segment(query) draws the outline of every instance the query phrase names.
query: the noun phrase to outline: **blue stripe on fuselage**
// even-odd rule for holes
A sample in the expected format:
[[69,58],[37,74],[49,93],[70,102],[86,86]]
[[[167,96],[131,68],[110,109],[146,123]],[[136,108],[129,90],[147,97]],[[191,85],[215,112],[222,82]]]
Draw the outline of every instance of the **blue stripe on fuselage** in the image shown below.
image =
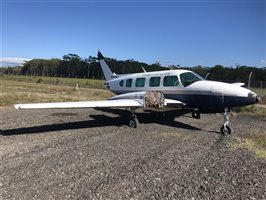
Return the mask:
[[[186,104],[186,107],[190,108],[209,109],[223,109],[226,107],[234,107],[250,105],[255,103],[256,102],[247,97],[230,96],[226,96],[222,97],[222,95],[218,94],[206,94],[209,92],[201,92],[201,94],[196,94],[195,95],[196,91],[191,91],[188,93],[190,91],[184,91],[184,94],[180,91],[178,91],[178,93],[172,91],[168,94],[167,91],[162,92],[164,93],[165,98],[177,100],[182,102]],[[112,91],[117,94],[123,94],[128,92],[124,91],[120,91],[116,90],[118,91]],[[138,91],[129,91],[132,92],[140,92]]]
[[227,96],[222,97],[222,95],[207,95],[187,94],[164,94],[166,98],[173,99],[181,101],[185,103],[187,107],[195,108],[212,109],[216,109],[228,107],[234,107],[250,105],[256,102],[250,101],[252,100],[247,97]]

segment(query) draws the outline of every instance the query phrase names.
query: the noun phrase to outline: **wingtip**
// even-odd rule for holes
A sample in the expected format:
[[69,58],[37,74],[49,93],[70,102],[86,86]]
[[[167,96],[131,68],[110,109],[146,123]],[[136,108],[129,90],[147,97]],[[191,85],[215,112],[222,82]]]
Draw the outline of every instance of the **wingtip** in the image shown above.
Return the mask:
[[14,107],[15,109],[19,110],[21,108],[21,104],[15,104]]

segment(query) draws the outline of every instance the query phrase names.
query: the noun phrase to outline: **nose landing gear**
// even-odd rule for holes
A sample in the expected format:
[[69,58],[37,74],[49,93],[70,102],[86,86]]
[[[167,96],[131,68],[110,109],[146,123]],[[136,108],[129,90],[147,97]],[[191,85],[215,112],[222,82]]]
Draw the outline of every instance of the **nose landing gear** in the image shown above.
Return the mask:
[[201,117],[200,111],[197,109],[195,109],[192,113],[192,117],[196,119],[200,119]]
[[229,117],[228,108],[225,108],[224,117],[224,123],[222,127],[221,126],[220,130],[223,135],[227,134],[231,134],[232,130],[229,126],[228,123],[229,125]]

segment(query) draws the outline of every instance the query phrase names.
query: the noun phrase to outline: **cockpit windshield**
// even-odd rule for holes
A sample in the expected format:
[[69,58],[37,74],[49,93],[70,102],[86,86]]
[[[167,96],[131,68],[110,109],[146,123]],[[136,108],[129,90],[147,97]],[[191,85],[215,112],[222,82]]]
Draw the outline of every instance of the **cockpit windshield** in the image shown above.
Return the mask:
[[180,79],[184,87],[186,87],[190,85],[195,82],[202,80],[203,80],[203,79],[191,72],[185,72],[181,74],[180,75]]

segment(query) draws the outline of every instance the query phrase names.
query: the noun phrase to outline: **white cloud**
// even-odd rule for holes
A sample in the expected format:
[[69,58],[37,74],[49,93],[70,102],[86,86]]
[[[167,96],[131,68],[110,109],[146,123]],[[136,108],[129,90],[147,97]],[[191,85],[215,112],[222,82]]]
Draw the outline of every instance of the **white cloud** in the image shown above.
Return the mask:
[[21,66],[24,62],[29,61],[32,59],[26,58],[20,58],[12,57],[14,58],[9,57],[11,58],[0,58],[0,67],[3,66]]
[[262,64],[266,64],[266,60],[265,59],[261,59],[260,62]]

